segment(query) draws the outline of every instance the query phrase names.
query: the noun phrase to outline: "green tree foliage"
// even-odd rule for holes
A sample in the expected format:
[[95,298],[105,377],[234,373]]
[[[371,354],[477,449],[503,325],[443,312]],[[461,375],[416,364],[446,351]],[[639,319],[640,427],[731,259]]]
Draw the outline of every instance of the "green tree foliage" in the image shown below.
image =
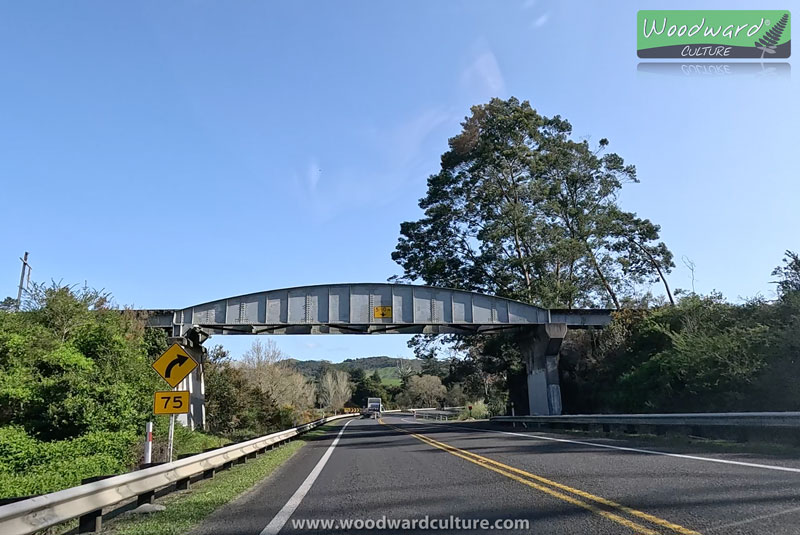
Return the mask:
[[152,393],[160,386],[150,367],[153,355],[148,351],[159,347],[159,334],[146,336],[141,322],[132,313],[112,307],[108,294],[93,290],[54,283],[50,285],[35,285],[27,294],[21,312],[0,311],[0,459],[0,495],[6,496],[50,491],[79,483],[81,478],[127,470],[136,460],[136,443],[152,410]]
[[412,407],[422,408],[427,407],[437,407],[447,394],[446,388],[442,383],[440,378],[436,376],[425,375],[413,376],[409,380],[407,389],[404,391],[406,404]]
[[473,107],[472,114],[463,121],[461,133],[449,140],[449,149],[441,158],[441,171],[429,177],[427,194],[419,203],[425,214],[420,220],[402,223],[399,241],[392,257],[403,267],[403,280],[421,279],[429,284],[482,291],[549,307],[611,305],[619,309],[621,297],[635,293],[638,285],[663,279],[673,266],[671,253],[659,239],[659,226],[621,209],[616,200],[624,183],[637,181],[636,170],[615,153],[603,154],[609,142],[603,138],[594,149],[588,142],[571,140],[571,125],[559,116],[550,118],[540,115],[527,103],[511,98]]
[[35,286],[21,313],[0,313],[0,425],[19,425],[36,438],[50,441],[78,437],[90,431],[139,431],[151,411],[151,396],[158,383],[151,370],[142,325],[129,314],[110,307],[108,297],[98,292],[54,284],[50,286]]
[[[617,312],[612,324],[599,335],[579,334],[562,352],[562,380],[565,408],[568,412],[701,412],[748,410],[800,410],[800,393],[796,386],[800,378],[800,346],[796,334],[800,328],[800,292],[790,292],[774,303],[758,300],[739,305],[728,303],[720,295],[700,296],[693,294],[681,299],[675,307]],[[571,353],[577,354],[578,358],[570,358]]]
[[[168,347],[166,333],[160,329],[145,330],[142,318],[133,312],[115,307],[107,293],[90,289],[54,283],[48,285],[35,284],[26,294],[21,313],[13,309],[0,311],[0,498],[48,492],[79,484],[82,478],[126,472],[141,460],[141,442],[145,422],[152,419],[152,393],[166,386],[152,369],[150,363]],[[240,429],[259,431],[264,420],[275,428],[274,406],[254,393],[251,402],[221,406],[241,410],[235,417]],[[224,440],[178,426],[175,433],[176,453],[196,452],[211,445],[218,445]],[[166,454],[167,417],[155,418],[154,459],[163,459]],[[220,392],[216,385],[210,391],[212,396]]]
[[365,407],[367,402],[367,397],[380,397],[385,402],[389,400],[389,395],[387,390],[382,383],[380,376],[377,372],[369,375],[365,374],[363,369],[350,369],[350,381],[352,384],[352,394],[351,399],[354,404],[360,407]]
[[800,255],[795,252],[787,250],[783,261],[783,265],[776,267],[771,274],[779,278],[776,282],[779,294],[783,299],[793,294],[800,292]]

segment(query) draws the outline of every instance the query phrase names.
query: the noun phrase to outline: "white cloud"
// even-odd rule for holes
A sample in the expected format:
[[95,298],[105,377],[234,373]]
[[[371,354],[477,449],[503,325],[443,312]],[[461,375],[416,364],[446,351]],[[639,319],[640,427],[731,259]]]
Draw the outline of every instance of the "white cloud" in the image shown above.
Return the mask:
[[306,177],[309,190],[314,193],[317,189],[321,175],[321,169],[316,159],[312,159],[308,165]]
[[471,89],[476,89],[480,94],[488,93],[492,96],[499,96],[505,92],[505,81],[496,58],[491,50],[486,50],[479,53],[468,67],[463,72],[461,78],[462,84]]
[[451,115],[439,108],[432,108],[423,111],[391,129],[387,137],[391,142],[388,146],[400,164],[407,164],[416,158],[429,135],[438,127],[451,119]]
[[[316,156],[308,158],[298,169],[295,175],[295,191],[309,207],[307,211],[316,221],[327,222],[356,206],[367,205],[374,207],[393,202],[399,192],[408,186],[409,181],[427,176],[438,160],[428,161],[428,145],[435,139],[447,139],[438,131],[445,125],[455,121],[456,116],[440,106],[421,109],[397,122],[367,126],[358,137],[363,160],[329,156],[325,157],[325,165],[320,167],[320,160]],[[321,181],[323,172],[326,180]]]
[[549,13],[545,13],[532,22],[532,27],[537,28],[539,28],[546,24],[549,18]]

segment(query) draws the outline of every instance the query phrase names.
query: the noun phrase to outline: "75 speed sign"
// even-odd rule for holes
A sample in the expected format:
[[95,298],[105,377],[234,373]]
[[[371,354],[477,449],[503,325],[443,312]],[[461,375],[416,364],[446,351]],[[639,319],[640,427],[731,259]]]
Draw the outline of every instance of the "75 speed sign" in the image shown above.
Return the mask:
[[189,412],[189,391],[159,391],[154,393],[154,414],[184,414]]

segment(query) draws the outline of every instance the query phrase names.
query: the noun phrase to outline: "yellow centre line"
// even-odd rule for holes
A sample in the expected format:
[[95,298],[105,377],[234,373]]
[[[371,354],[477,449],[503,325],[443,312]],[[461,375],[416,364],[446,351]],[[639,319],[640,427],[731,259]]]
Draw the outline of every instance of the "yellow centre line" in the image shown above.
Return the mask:
[[408,434],[427,444],[507,477],[566,502],[581,507],[631,529],[635,532],[645,535],[659,535],[658,533],[642,525],[578,499],[548,487],[535,483],[537,481],[594,502],[671,530],[682,535],[701,535],[700,533],[644,512],[636,510],[601,497],[548,479],[453,446],[435,440],[428,437],[385,423],[381,418],[380,423],[394,429]]

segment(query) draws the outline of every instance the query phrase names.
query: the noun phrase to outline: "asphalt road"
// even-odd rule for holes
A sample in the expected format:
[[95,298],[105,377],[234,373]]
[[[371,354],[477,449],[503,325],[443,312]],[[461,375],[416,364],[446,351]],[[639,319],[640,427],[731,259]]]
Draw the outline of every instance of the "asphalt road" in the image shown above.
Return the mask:
[[[448,533],[633,534],[800,534],[800,461],[745,454],[715,454],[680,451],[638,444],[631,440],[585,439],[572,436],[514,430],[507,427],[416,421],[409,415],[392,415],[378,420],[354,419],[337,422],[326,435],[305,446],[287,463],[245,495],[214,513],[193,535],[349,533]],[[384,529],[356,529],[343,527],[340,520],[378,521],[401,523]],[[490,528],[461,530],[454,526],[456,516],[462,522],[485,519]],[[334,521],[334,527],[297,525],[309,521]],[[526,522],[510,529],[496,529],[495,522]],[[451,521],[450,529],[431,529],[433,521]],[[674,455],[647,453],[643,449]]]

